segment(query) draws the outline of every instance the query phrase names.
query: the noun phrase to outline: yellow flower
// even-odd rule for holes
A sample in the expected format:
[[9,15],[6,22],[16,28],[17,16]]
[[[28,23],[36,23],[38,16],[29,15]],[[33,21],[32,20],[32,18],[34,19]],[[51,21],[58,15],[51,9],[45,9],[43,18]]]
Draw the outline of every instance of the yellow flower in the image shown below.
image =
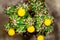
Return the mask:
[[34,26],[29,26],[27,29],[27,30],[29,33],[33,33],[35,30]]
[[52,22],[51,19],[46,19],[45,18],[44,23],[46,26],[50,26]]
[[43,35],[39,35],[38,37],[37,35],[37,40],[44,40],[44,36]]
[[12,28],[8,30],[8,35],[10,36],[14,36],[15,34],[15,30]]
[[21,8],[19,8],[18,12],[18,16],[22,16],[21,17],[25,15],[26,12],[24,8],[23,10],[22,6]]

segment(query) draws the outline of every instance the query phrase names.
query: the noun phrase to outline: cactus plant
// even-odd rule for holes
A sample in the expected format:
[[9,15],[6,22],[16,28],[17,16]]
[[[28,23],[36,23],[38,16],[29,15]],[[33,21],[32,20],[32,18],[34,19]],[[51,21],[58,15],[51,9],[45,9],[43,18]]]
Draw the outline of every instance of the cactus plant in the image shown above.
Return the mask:
[[[31,30],[31,32],[34,28],[34,31],[31,33],[35,32],[39,32],[37,33],[40,34],[45,35],[45,36],[51,32],[52,32],[53,28],[52,26],[53,22],[53,17],[50,15],[49,14],[47,8],[46,8],[43,0],[35,0],[31,1],[33,0],[28,0],[28,4],[23,3],[23,4],[18,3],[18,5],[11,5],[5,10],[7,15],[9,15],[9,24],[8,22],[5,26],[5,29],[8,30],[12,28],[14,28],[15,32],[19,33],[23,33],[28,32],[27,30],[28,28],[29,32]],[[33,28],[32,30],[31,27],[32,25],[33,27]],[[46,21],[46,19],[47,19],[47,20]],[[30,29],[30,30],[29,30],[29,29]]]

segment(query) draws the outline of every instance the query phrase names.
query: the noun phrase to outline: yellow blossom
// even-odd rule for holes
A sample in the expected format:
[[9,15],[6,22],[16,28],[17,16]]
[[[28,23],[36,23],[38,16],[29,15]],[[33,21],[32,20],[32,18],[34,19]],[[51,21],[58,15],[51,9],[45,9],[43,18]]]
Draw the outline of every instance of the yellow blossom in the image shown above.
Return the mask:
[[22,16],[21,17],[25,15],[26,13],[25,8],[24,10],[21,6],[21,8],[19,8],[18,12],[18,16]]
[[29,33],[33,33],[35,30],[34,26],[29,26],[27,29],[27,30]]
[[15,30],[12,28],[8,30],[8,35],[10,36],[14,36],[15,34]]
[[44,36],[43,35],[39,35],[38,37],[37,35],[37,40],[44,40]]
[[44,23],[46,26],[50,26],[52,22],[51,19],[46,19],[45,18]]

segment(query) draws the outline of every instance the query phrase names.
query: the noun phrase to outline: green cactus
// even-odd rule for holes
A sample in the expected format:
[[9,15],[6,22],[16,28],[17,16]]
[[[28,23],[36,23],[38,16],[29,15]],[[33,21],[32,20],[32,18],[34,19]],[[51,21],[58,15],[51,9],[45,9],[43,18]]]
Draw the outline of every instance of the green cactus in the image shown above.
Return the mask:
[[[35,30],[36,28],[36,32],[38,32],[40,34],[42,34],[46,36],[47,35],[51,32],[52,32],[53,28],[52,25],[48,26],[48,28],[45,24],[44,26],[44,21],[45,19],[49,19],[53,21],[53,17],[49,15],[47,8],[46,8],[43,0],[28,0],[28,4],[29,2],[28,6],[27,4],[20,4],[20,2],[17,6],[13,5],[9,6],[6,10],[6,14],[9,15],[9,23],[6,24],[5,27],[6,30],[12,28],[14,28],[16,32],[20,33],[22,33],[20,32],[25,33],[27,28],[30,26],[34,26]],[[26,11],[26,15],[22,17],[18,16],[17,12],[18,14],[18,9],[21,8],[21,7],[25,9]]]

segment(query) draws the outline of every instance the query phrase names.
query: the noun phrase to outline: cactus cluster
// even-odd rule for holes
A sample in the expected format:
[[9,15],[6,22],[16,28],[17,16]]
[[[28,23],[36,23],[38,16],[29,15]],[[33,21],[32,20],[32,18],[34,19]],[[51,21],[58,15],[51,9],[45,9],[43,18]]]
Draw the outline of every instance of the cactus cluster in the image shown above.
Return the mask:
[[[38,33],[46,36],[48,34],[53,31],[53,26],[52,28],[53,22],[53,17],[50,15],[49,14],[47,8],[46,9],[45,4],[43,0],[28,0],[28,2],[26,3],[22,3],[24,4],[19,3],[16,5],[11,5],[8,7],[7,8],[5,11],[8,16],[9,14],[9,23],[5,24],[5,30],[7,31],[12,28],[16,31],[15,32],[19,33],[23,33],[28,32],[29,33],[30,32],[31,33],[38,32]],[[29,31],[29,29],[30,29],[30,30]],[[33,31],[32,32],[32,30],[33,30]]]

